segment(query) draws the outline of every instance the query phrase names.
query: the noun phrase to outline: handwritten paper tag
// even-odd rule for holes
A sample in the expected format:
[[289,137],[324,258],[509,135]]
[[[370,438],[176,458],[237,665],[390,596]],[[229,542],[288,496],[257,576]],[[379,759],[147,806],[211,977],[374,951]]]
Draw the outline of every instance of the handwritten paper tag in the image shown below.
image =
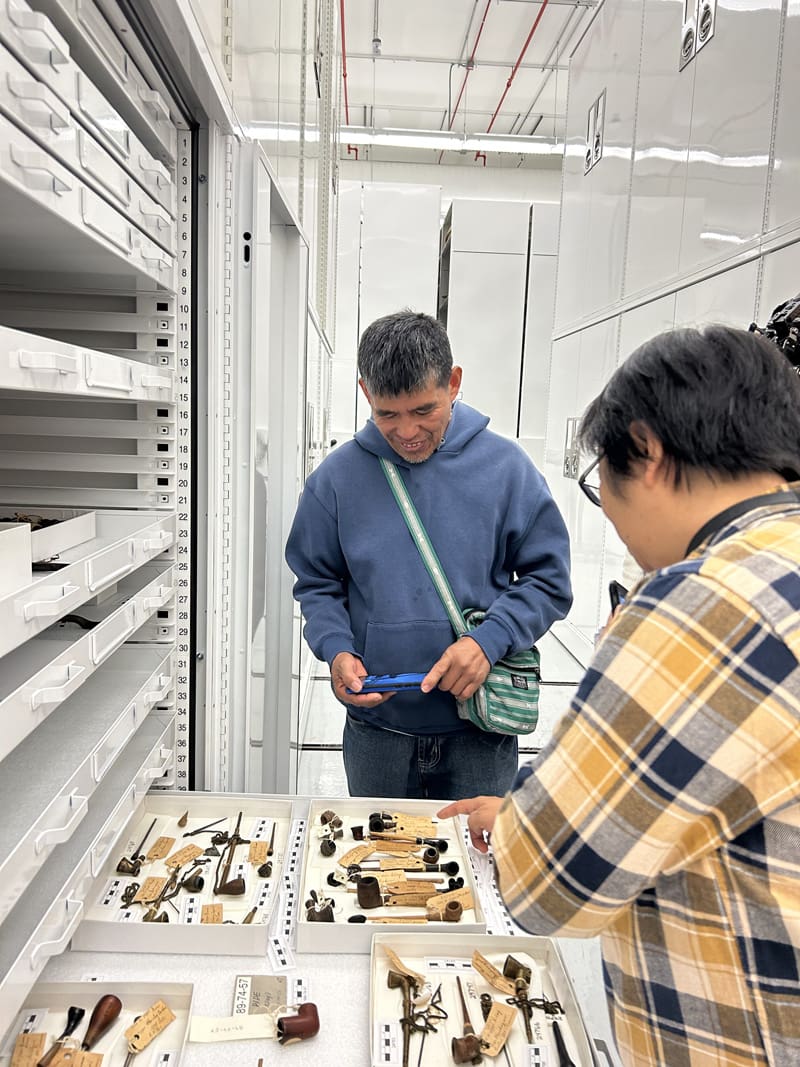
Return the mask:
[[265,840],[251,840],[248,853],[248,862],[255,865],[261,865],[268,859],[268,842]]
[[201,924],[219,924],[223,922],[223,905],[218,903],[202,905],[201,913]]
[[203,854],[203,849],[195,844],[188,844],[165,860],[165,865],[169,868],[175,868],[184,866]]
[[140,1052],[177,1017],[163,1001],[159,999],[124,1032],[129,1044],[129,1051]]
[[490,1012],[481,1035],[481,1042],[488,1043],[488,1048],[481,1050],[489,1057],[497,1056],[502,1049],[506,1042],[516,1019],[516,1009],[512,1006],[498,1001],[494,1001]]
[[232,1017],[192,1017],[189,1032],[189,1041],[202,1043],[275,1038],[275,1022],[269,1014],[240,1014]]
[[424,978],[405,965],[391,948],[384,944],[383,948],[391,964],[392,969],[411,978],[416,982],[417,986],[421,989],[424,984]]
[[150,903],[154,901],[159,897],[167,882],[167,878],[151,876],[146,879],[133,899],[137,903]]
[[168,855],[176,840],[174,837],[160,836],[152,845],[146,854],[146,861],[150,862],[163,859]]
[[514,982],[506,977],[477,950],[473,950],[472,965],[477,972],[494,988],[508,996],[515,996],[515,989]]
[[21,1033],[15,1043],[11,1061],[11,1067],[36,1067],[37,1062],[43,1054],[46,1041],[46,1033]]

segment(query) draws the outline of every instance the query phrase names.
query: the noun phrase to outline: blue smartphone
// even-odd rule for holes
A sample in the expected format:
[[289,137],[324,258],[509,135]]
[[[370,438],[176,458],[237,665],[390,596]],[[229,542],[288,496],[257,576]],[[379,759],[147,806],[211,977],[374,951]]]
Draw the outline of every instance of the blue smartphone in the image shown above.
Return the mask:
[[362,679],[362,689],[357,693],[346,687],[346,693],[353,695],[361,695],[372,693],[391,692],[405,690],[419,690],[422,680],[427,676],[423,673],[406,673],[394,675],[368,675]]

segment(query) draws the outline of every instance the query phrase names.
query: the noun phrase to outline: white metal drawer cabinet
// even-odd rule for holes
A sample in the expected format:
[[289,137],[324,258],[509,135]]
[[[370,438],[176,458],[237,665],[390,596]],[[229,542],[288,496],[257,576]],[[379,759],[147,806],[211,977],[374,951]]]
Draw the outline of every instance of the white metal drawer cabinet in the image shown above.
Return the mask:
[[117,656],[86,682],[79,694],[69,699],[35,733],[27,738],[4,762],[0,788],[0,809],[14,820],[14,831],[9,830],[0,847],[0,922],[7,915],[57,844],[68,841],[88,811],[93,793],[158,700],[150,696],[169,693],[172,674],[172,655],[161,650],[121,649]]
[[[75,117],[122,165],[133,180],[174,216],[176,212],[177,192],[170,170],[148,151],[118,112],[71,58],[68,45],[45,15],[31,10],[24,0],[0,0],[0,38],[21,64],[65,105]],[[41,113],[48,105],[31,102],[27,109],[35,108]]]
[[[60,554],[61,562],[67,564],[62,570],[47,574],[20,592],[0,599],[0,616],[6,623],[0,631],[0,657],[13,650],[76,608],[169,548],[174,542],[174,513],[156,517],[145,512],[133,513],[95,512],[98,536]],[[37,509],[40,514],[49,509]]]
[[91,0],[33,0],[31,7],[48,16],[68,42],[75,59],[93,80],[103,85],[118,110],[129,112],[143,128],[143,135],[149,135],[148,142],[154,140],[171,161],[175,159],[177,146],[177,131],[170,117],[169,109],[160,94],[149,86],[143,75],[116,36],[103,15]]
[[175,223],[168,210],[136,182],[118,159],[81,126],[68,107],[46,84],[31,73],[5,48],[0,45],[0,109],[26,133],[102,195],[106,197],[138,227],[171,252],[175,252]]
[[[150,783],[161,776],[169,761],[168,748],[174,729],[172,718],[150,715],[94,794],[87,814],[68,841],[56,846],[46,863],[27,887],[3,924],[0,942],[0,1032],[4,1032],[13,1021],[31,986],[49,958],[65,950],[81,918],[84,902],[96,876],[116,842],[126,822],[141,803]],[[13,812],[4,812],[4,816],[13,822]]]
[[129,637],[133,636],[158,610],[168,604],[174,595],[173,567],[152,578],[151,568],[147,567],[133,573],[119,583],[117,594],[94,608],[83,607],[79,613],[90,623],[97,622],[93,629],[76,631],[82,636],[75,638],[76,625],[65,627],[56,624],[3,658],[0,674],[0,720],[4,724],[0,736],[0,761],[4,758],[89,679],[97,668]]
[[170,370],[152,367],[144,363],[0,326],[0,384],[4,389],[21,391],[161,402],[171,401],[174,394],[174,375]]
[[173,286],[174,258],[6,118],[0,119],[0,204],[8,246],[15,249],[15,266],[19,269],[39,269],[44,261],[54,270],[70,271],[78,260],[84,269],[100,274],[129,275],[141,274],[169,289]]

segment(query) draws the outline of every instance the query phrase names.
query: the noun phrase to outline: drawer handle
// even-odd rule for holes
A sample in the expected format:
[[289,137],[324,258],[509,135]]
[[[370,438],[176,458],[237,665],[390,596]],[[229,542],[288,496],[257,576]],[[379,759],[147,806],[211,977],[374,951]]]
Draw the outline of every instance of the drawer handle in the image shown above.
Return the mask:
[[139,209],[142,216],[146,219],[154,219],[157,227],[160,230],[169,228],[172,224],[172,220],[168,214],[161,208],[149,202],[139,201]]
[[70,127],[69,113],[60,105],[52,92],[42,82],[17,79],[8,73],[7,78],[8,88],[12,95],[19,99],[43,105],[43,109],[48,125],[55,131]]
[[143,611],[149,613],[164,606],[170,599],[174,592],[173,586],[160,586],[157,592],[150,596],[141,597],[141,606]]
[[135,550],[133,543],[129,543],[127,546],[129,557],[128,561],[120,566],[115,570],[99,576],[88,583],[88,588],[90,592],[94,592],[98,590],[100,586],[109,584],[128,574],[135,566],[135,560],[134,556]]
[[45,153],[34,150],[23,150],[12,144],[10,148],[10,156],[13,162],[28,175],[28,183],[31,188],[54,192],[59,195],[72,190],[72,185],[61,176],[67,172],[54,169],[54,164]]
[[171,378],[165,376],[153,375],[143,375],[141,381],[143,388],[154,389],[170,389],[173,383]]
[[156,551],[164,551],[173,544],[174,536],[172,532],[167,530],[163,530],[158,532],[155,536],[141,540],[140,545],[142,550],[146,553],[150,553]]
[[100,783],[114,761],[136,731],[137,727],[136,714],[136,708],[135,704],[126,708],[126,714],[130,713],[130,726],[121,741],[114,743],[113,749],[105,754],[105,758],[101,763],[102,751],[94,751],[91,758],[92,776],[95,783]]
[[[36,62],[49,62],[55,65],[67,63],[71,57],[67,43],[46,16],[33,11],[21,9],[8,5],[7,10],[10,21],[21,31],[23,42],[27,49],[28,58]],[[36,44],[40,33],[45,39],[48,45],[44,48]]]
[[155,90],[139,88],[139,94],[140,98],[152,111],[157,122],[170,122],[170,117],[169,110],[160,94]]
[[156,187],[168,187],[173,183],[169,172],[163,164],[148,155],[141,155],[139,158],[139,164],[145,183]]
[[70,817],[62,827],[55,827],[45,830],[34,839],[34,851],[37,856],[47,847],[65,842],[71,836],[79,822],[84,818],[88,811],[88,797],[75,794],[70,796],[70,806],[75,808]]
[[161,747],[159,754],[159,758],[163,761],[159,766],[146,769],[143,774],[143,778],[148,781],[152,781],[163,776],[171,768],[173,760],[173,750]]
[[68,603],[80,589],[77,585],[67,584],[60,586],[49,587],[45,592],[61,590],[59,594],[52,599],[46,599],[27,602],[23,607],[23,618],[27,622],[34,618],[55,616],[66,609]]
[[51,941],[46,941],[36,945],[31,952],[30,959],[32,970],[36,970],[39,964],[39,956],[49,958],[62,952],[66,947],[82,917],[84,908],[83,901],[67,899],[64,903],[67,916],[67,921],[61,936]]
[[67,679],[62,685],[41,688],[34,691],[30,697],[30,705],[32,712],[44,705],[61,703],[78,688],[86,669],[82,664],[70,663],[67,667]]
[[164,699],[172,687],[173,683],[171,675],[160,675],[157,682],[162,688],[156,691],[150,691],[145,693],[143,698],[146,705],[149,709]]
[[135,610],[131,615],[128,625],[124,631],[113,639],[106,647],[94,652],[92,658],[95,666],[98,666],[118,650],[127,639],[137,628],[136,623]]
[[10,354],[12,358],[16,356],[18,363],[21,368],[36,372],[57,372],[61,374],[78,374],[80,370],[80,363],[78,357],[55,352],[34,352],[23,350],[18,350]]

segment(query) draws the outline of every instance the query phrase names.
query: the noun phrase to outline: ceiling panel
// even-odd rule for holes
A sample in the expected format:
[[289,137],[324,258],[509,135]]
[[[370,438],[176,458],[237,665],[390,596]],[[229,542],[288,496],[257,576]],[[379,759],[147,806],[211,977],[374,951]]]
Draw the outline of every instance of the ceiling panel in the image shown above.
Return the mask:
[[[502,106],[491,127],[494,134],[517,134],[563,140],[568,57],[597,0],[587,0],[477,0],[343,0],[349,124],[374,129],[448,130],[474,135],[485,133],[502,98]],[[298,122],[302,0],[234,0],[234,74],[243,118],[249,122]],[[316,37],[315,11],[328,0],[308,0],[308,36],[307,121],[313,121],[318,110],[313,64]],[[337,31],[336,88],[342,99],[340,122],[345,123],[341,49],[341,33]],[[538,15],[542,16],[509,88],[507,84]],[[501,155],[491,152],[489,165],[500,165]],[[341,0],[334,0],[333,9],[338,21]],[[475,51],[474,67],[468,71],[466,62]],[[378,54],[373,53],[373,37],[378,32]],[[538,157],[527,157],[525,165],[536,166]],[[459,155],[449,150],[447,162]],[[240,87],[236,67],[244,76]]]

